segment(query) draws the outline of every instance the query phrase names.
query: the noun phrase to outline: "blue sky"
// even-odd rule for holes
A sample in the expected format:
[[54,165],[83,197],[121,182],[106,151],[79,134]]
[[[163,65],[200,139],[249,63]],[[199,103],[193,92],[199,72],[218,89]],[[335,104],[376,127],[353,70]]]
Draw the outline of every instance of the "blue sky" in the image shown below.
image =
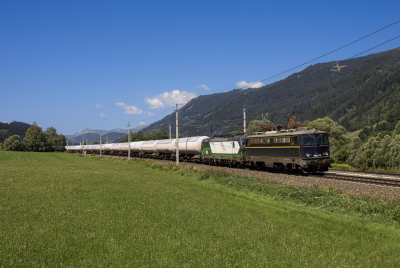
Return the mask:
[[[256,82],[291,68],[339,47],[387,25],[399,20],[400,1],[173,1],[12,1],[2,0],[0,7],[0,122],[20,121],[30,123],[36,121],[43,129],[53,125],[59,133],[70,134],[85,128],[108,129],[126,126],[128,120],[134,126],[145,123],[149,124],[165,116],[165,114],[148,119],[153,114],[159,114],[178,102],[183,103],[195,96],[228,91],[250,82]],[[394,37],[400,34],[400,22],[394,26],[318,61],[322,62],[345,59]],[[400,46],[400,38],[375,50],[370,53],[391,49]],[[285,78],[288,73],[263,83],[268,83]]]

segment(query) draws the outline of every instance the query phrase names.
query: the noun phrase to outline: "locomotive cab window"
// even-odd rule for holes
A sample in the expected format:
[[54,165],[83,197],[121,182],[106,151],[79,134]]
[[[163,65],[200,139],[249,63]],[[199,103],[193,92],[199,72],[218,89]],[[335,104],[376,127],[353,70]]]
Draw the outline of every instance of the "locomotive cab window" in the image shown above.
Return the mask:
[[303,145],[308,146],[315,145],[316,143],[315,135],[311,135],[307,134],[309,135],[303,135]]
[[290,139],[290,143],[292,146],[299,145],[299,140],[297,136],[295,137],[291,137]]
[[328,145],[329,143],[327,134],[323,133],[324,134],[318,134],[316,135],[318,143],[319,144],[324,145]]

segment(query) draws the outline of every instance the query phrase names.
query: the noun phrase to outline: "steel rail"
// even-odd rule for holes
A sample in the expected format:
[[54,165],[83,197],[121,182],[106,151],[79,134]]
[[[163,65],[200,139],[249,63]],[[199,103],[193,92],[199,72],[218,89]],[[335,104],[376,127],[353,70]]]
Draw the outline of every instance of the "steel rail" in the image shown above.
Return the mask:
[[324,178],[329,179],[346,181],[353,182],[378,185],[384,186],[399,187],[400,187],[400,178],[398,179],[392,179],[371,177],[357,176],[348,175],[342,174],[314,174],[312,175],[313,177]]

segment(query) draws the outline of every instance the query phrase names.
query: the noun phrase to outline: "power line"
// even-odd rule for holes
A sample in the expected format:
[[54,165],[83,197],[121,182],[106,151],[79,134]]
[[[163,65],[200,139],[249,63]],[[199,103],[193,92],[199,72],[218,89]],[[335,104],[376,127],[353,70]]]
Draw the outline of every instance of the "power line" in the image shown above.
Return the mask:
[[[399,36],[397,36],[380,44],[366,50],[351,57],[346,59],[344,61],[352,59],[365,53],[374,49],[390,42],[398,38],[400,38],[400,34]],[[328,68],[331,68],[331,66],[327,66],[329,67],[322,68],[315,72],[310,73],[301,77],[300,79],[302,79],[309,76],[317,73]],[[333,80],[332,82],[334,82]]]
[[[384,42],[377,45],[368,49],[353,56],[342,61],[350,60],[367,52],[379,47],[392,41],[396,39],[400,38],[400,34],[399,36],[397,36]],[[318,73],[327,69],[331,68],[331,66],[327,66],[317,70],[317,71],[301,76],[299,79],[303,79],[310,76]],[[338,77],[336,80],[329,82],[332,83],[342,78],[343,77]],[[274,113],[279,116],[281,115],[278,113]],[[281,82],[284,83],[286,82]]]
[[303,66],[312,62],[316,60],[326,56],[342,49],[353,44],[366,38],[381,31],[394,25],[400,22],[400,20],[397,21],[382,28],[367,35],[349,43],[341,47],[331,51],[325,54],[294,67],[280,73],[267,78],[250,84],[244,87],[238,88],[239,89],[243,89],[248,88],[260,82],[262,82],[273,78],[293,70],[299,67]]
[[174,108],[175,107],[171,107],[167,109],[160,113],[148,118],[141,120],[133,121],[131,122],[135,122],[146,121],[158,116]]

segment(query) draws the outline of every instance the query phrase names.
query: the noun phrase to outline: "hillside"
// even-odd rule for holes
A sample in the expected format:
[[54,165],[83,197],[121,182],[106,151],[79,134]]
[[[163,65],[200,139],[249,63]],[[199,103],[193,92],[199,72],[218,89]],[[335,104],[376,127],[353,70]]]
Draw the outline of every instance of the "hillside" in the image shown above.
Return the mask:
[[[400,119],[400,48],[395,49],[366,56],[348,60],[314,64],[297,73],[293,74],[282,80],[257,89],[235,90],[228,92],[196,97],[179,110],[180,118],[184,119],[181,124],[186,124],[192,126],[182,126],[180,132],[184,135],[203,135],[210,132],[212,125],[222,125],[214,133],[224,133],[242,129],[243,105],[246,105],[248,122],[254,119],[260,119],[263,113],[270,120],[276,124],[286,124],[289,112],[304,112],[298,119],[302,121],[328,116],[337,121],[351,131],[359,129],[366,125],[376,124],[383,120],[388,120],[387,129],[394,127],[393,122]],[[169,123],[175,124],[175,113],[172,114],[146,127],[143,131],[164,127],[166,130]],[[226,127],[231,124],[237,125],[237,127]]]
[[[108,137],[108,141],[111,142],[118,142],[120,138],[126,137],[127,133],[111,132],[108,133],[104,135],[102,135],[102,142],[106,143],[107,139],[107,135]],[[84,133],[85,143],[88,138],[88,144],[90,144],[95,141],[100,141],[100,134],[94,133],[86,133],[85,135]],[[71,138],[69,138],[69,143],[76,144],[80,144],[82,141],[82,135]]]
[[23,139],[27,130],[31,125],[26,123],[13,121],[15,122],[8,123],[4,123],[0,122],[0,142],[3,143],[5,139],[13,135],[18,135]]

